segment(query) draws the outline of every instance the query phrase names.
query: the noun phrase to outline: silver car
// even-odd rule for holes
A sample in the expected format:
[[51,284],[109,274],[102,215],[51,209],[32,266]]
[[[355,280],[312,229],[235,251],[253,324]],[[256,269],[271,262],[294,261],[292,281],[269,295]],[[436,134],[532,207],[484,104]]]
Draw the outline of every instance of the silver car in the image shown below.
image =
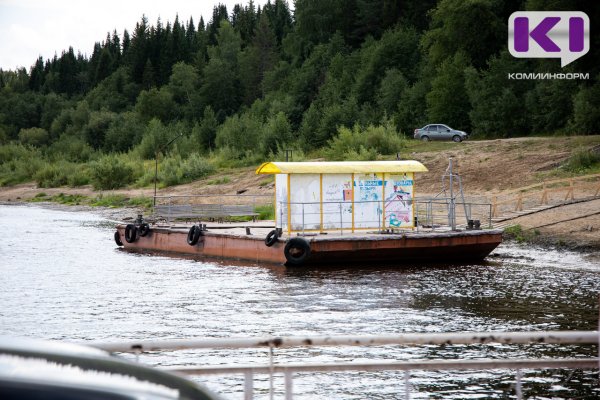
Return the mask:
[[414,138],[425,141],[436,140],[451,140],[455,142],[460,142],[464,140],[468,139],[469,135],[463,131],[455,130],[451,128],[446,125],[440,124],[430,124],[419,129],[415,129],[414,134]]

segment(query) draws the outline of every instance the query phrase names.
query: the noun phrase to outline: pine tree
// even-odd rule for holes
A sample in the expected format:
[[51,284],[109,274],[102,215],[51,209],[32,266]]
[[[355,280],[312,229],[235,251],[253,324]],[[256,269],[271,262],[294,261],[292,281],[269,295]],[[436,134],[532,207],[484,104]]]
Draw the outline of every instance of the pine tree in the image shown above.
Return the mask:
[[76,78],[78,71],[77,61],[72,47],[69,47],[68,52],[63,52],[58,62],[58,91],[70,95],[75,94],[78,90]]
[[155,86],[156,84],[155,72],[152,63],[149,58],[147,60],[144,69],[142,79],[142,83],[143,87],[147,90]]
[[200,94],[204,104],[212,107],[221,122],[225,117],[237,111],[241,101],[241,94],[239,78],[239,71],[238,58],[240,51],[241,40],[239,36],[227,21],[223,20],[220,27],[216,38],[218,45],[209,48],[209,61],[203,72],[203,78],[204,82],[200,89]]
[[149,32],[147,19],[144,15],[139,23],[137,23],[131,39],[130,52],[130,59],[129,63],[131,68],[133,81],[137,83],[142,83],[147,61],[149,56],[148,47],[148,36]]
[[217,45],[217,35],[222,21],[228,21],[228,15],[226,6],[223,4],[219,4],[215,7],[214,5],[212,18],[207,25],[206,30],[208,34],[208,45]]
[[250,43],[254,34],[257,22],[257,17],[254,2],[250,0],[248,6],[244,7],[238,4],[234,6],[231,19],[231,23],[235,30],[239,33],[242,40],[242,46],[244,47]]
[[198,39],[194,22],[191,16],[186,28],[185,33],[186,53],[183,59],[186,63],[191,63],[195,54],[198,50]]
[[275,65],[277,61],[277,47],[276,38],[270,26],[267,16],[264,13],[260,18],[251,45],[246,48],[242,54],[240,60],[240,78],[244,91],[244,103],[248,105],[252,104],[257,98],[261,97],[261,84],[267,71],[271,70]]
[[129,32],[125,29],[123,35],[122,49],[122,53],[123,57],[125,57],[129,50],[131,43]]
[[268,0],[259,14],[266,14],[267,17],[277,39],[277,44],[280,46],[285,35],[292,31],[293,27],[292,20],[292,16],[288,4],[285,0],[277,0],[273,3],[269,0]]
[[110,43],[110,49],[111,55],[113,59],[112,72],[117,69],[120,65],[121,53],[121,42],[116,30],[113,30],[112,37]]
[[44,65],[43,58],[40,56],[32,68],[30,73],[29,82],[29,88],[34,91],[40,91],[44,83],[45,76],[44,75]]
[[97,67],[95,73],[93,82],[99,83],[107,77],[112,73],[113,63],[114,62],[113,57],[108,47],[104,47],[101,52]]

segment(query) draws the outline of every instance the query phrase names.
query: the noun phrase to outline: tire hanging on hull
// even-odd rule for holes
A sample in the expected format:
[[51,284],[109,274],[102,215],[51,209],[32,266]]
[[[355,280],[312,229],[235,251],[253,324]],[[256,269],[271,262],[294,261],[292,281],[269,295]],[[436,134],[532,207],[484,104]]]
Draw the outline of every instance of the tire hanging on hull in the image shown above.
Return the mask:
[[278,238],[278,234],[277,230],[271,230],[267,235],[265,239],[265,244],[267,247],[271,247],[272,246],[277,242]]
[[135,242],[137,239],[138,232],[138,228],[134,225],[132,224],[128,224],[125,229],[125,238],[126,242],[131,243]]
[[197,244],[202,233],[202,231],[201,227],[197,225],[193,225],[190,229],[187,236],[187,241],[188,245],[193,246]]
[[304,264],[311,254],[311,250],[309,242],[305,239],[301,237],[294,237],[289,240],[286,244],[284,250],[284,254],[287,261],[286,265],[296,266],[300,266]]
[[123,244],[121,240],[119,231],[117,230],[114,235],[114,239],[116,244],[121,247]]
[[140,236],[143,237],[147,236],[150,232],[150,227],[148,223],[143,223],[139,225],[138,231]]

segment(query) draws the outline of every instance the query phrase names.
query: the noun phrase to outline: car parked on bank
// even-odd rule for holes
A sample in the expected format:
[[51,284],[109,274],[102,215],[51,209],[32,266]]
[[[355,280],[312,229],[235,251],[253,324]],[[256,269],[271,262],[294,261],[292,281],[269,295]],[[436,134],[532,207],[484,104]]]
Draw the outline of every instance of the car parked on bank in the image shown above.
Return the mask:
[[420,140],[426,141],[435,140],[451,140],[455,142],[460,142],[464,140],[468,139],[469,136],[466,132],[453,129],[446,125],[440,124],[430,124],[423,127],[424,128],[415,129],[414,134],[414,138]]

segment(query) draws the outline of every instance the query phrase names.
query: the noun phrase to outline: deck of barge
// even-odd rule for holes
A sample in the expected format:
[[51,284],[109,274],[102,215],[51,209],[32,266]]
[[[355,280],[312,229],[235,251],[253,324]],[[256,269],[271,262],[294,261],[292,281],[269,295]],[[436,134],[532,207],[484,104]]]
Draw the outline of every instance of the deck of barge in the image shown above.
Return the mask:
[[[400,237],[425,238],[479,235],[494,232],[502,233],[503,229],[468,230],[464,227],[453,231],[449,226],[441,225],[434,228],[427,228],[421,227],[413,229],[399,229],[378,231],[377,229],[369,230],[355,230],[353,233],[351,229],[320,232],[295,232],[289,235],[284,231],[281,237],[282,241],[290,237],[302,236],[315,241],[340,240],[355,240],[358,238],[372,240],[376,240],[384,238],[396,238]],[[237,222],[207,223],[206,226],[207,232],[217,235],[237,236],[244,237],[252,237],[263,240],[271,230],[275,229],[274,221],[251,221],[242,223]],[[180,232],[187,234],[190,228],[194,224],[157,224],[152,227],[156,229],[165,229]],[[245,233],[248,227],[250,230],[250,234]]]

